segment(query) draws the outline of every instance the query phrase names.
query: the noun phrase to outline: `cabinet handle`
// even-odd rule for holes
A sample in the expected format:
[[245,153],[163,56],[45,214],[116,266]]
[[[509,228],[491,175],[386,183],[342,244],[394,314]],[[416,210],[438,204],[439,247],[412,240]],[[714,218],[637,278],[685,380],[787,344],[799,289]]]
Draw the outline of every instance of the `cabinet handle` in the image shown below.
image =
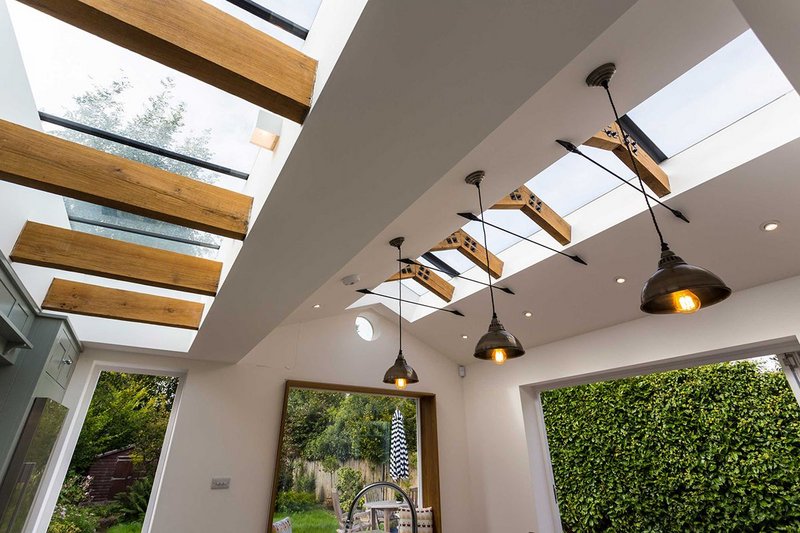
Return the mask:
[[72,360],[68,358],[64,358],[62,361],[63,364],[70,366],[73,362]]

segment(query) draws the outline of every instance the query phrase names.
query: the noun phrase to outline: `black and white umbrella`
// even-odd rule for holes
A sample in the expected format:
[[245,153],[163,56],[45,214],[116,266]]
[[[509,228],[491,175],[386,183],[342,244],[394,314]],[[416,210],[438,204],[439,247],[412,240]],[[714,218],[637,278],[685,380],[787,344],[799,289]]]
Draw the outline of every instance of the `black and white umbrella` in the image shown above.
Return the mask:
[[395,481],[409,478],[409,458],[404,425],[404,418],[399,409],[396,409],[392,419],[391,430],[390,472],[390,477]]

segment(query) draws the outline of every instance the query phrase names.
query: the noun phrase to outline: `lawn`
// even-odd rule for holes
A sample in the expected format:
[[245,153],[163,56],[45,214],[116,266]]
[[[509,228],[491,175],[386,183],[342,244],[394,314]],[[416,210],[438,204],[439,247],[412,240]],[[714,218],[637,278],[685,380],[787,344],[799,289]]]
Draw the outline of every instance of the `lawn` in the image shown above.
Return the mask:
[[293,533],[331,533],[337,531],[338,523],[333,512],[321,507],[306,511],[290,514],[276,512],[274,522],[289,516],[291,520]]
[[122,524],[118,524],[113,526],[107,530],[107,533],[141,533],[142,527],[142,523],[126,523]]

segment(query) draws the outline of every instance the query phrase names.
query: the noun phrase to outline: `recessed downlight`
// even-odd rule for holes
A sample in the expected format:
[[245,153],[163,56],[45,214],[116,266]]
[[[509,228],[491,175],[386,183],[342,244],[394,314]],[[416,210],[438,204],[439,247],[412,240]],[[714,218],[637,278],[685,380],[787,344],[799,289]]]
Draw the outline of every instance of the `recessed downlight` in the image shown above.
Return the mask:
[[461,338],[465,340],[468,339],[468,335],[464,334],[463,335],[462,333]]
[[779,227],[779,223],[780,222],[772,220],[774,221],[768,221],[764,223],[761,225],[761,229],[766,232],[771,232],[777,230]]
[[616,276],[615,281],[617,284],[623,284],[626,282],[626,278],[622,277],[617,277]]
[[314,309],[318,309],[321,308],[321,304],[314,304],[313,307]]
[[533,315],[534,314],[530,311],[525,311],[524,313],[524,317],[529,318],[531,318]]

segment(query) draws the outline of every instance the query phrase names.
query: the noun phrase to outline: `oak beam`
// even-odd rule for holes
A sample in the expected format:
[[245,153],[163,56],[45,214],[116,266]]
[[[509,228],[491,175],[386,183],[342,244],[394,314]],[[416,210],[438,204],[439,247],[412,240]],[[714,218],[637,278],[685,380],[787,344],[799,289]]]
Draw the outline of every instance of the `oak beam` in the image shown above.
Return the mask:
[[102,318],[112,319],[195,330],[199,329],[204,306],[202,303],[111,288],[65,280],[56,278],[52,282],[42,305],[43,309]]
[[468,234],[463,229],[459,229],[434,247],[430,251],[458,250],[463,255],[477,266],[488,273],[495,278],[501,278],[503,269],[503,262],[491,252],[488,252],[489,260],[487,265],[486,258],[487,250],[478,241]]
[[450,302],[452,299],[454,291],[454,286],[445,280],[439,275],[423,265],[404,265],[399,273],[395,274],[386,281],[390,282],[405,279],[412,279],[444,300]]
[[[667,195],[671,192],[669,179],[667,175],[650,155],[631,138],[629,139],[642,180],[657,196],[662,197]],[[635,172],[634,166],[624,142],[619,125],[615,122],[596,134],[584,143],[584,145],[613,152],[628,168]]]
[[19,236],[11,253],[11,259],[16,262],[76,272],[125,281],[212,296],[216,295],[222,267],[220,262],[62,228],[28,221]]
[[0,120],[0,179],[24,186],[33,188],[232,238],[243,239],[247,233],[252,198],[244,195],[91,148],[9,122]]
[[562,245],[568,245],[571,241],[571,226],[558,214],[528,188],[523,185],[493,205],[490,209],[511,210],[520,210]]
[[302,123],[310,108],[318,62],[291,47],[201,0],[20,0],[25,4],[74,26],[170,67],[296,122]]

